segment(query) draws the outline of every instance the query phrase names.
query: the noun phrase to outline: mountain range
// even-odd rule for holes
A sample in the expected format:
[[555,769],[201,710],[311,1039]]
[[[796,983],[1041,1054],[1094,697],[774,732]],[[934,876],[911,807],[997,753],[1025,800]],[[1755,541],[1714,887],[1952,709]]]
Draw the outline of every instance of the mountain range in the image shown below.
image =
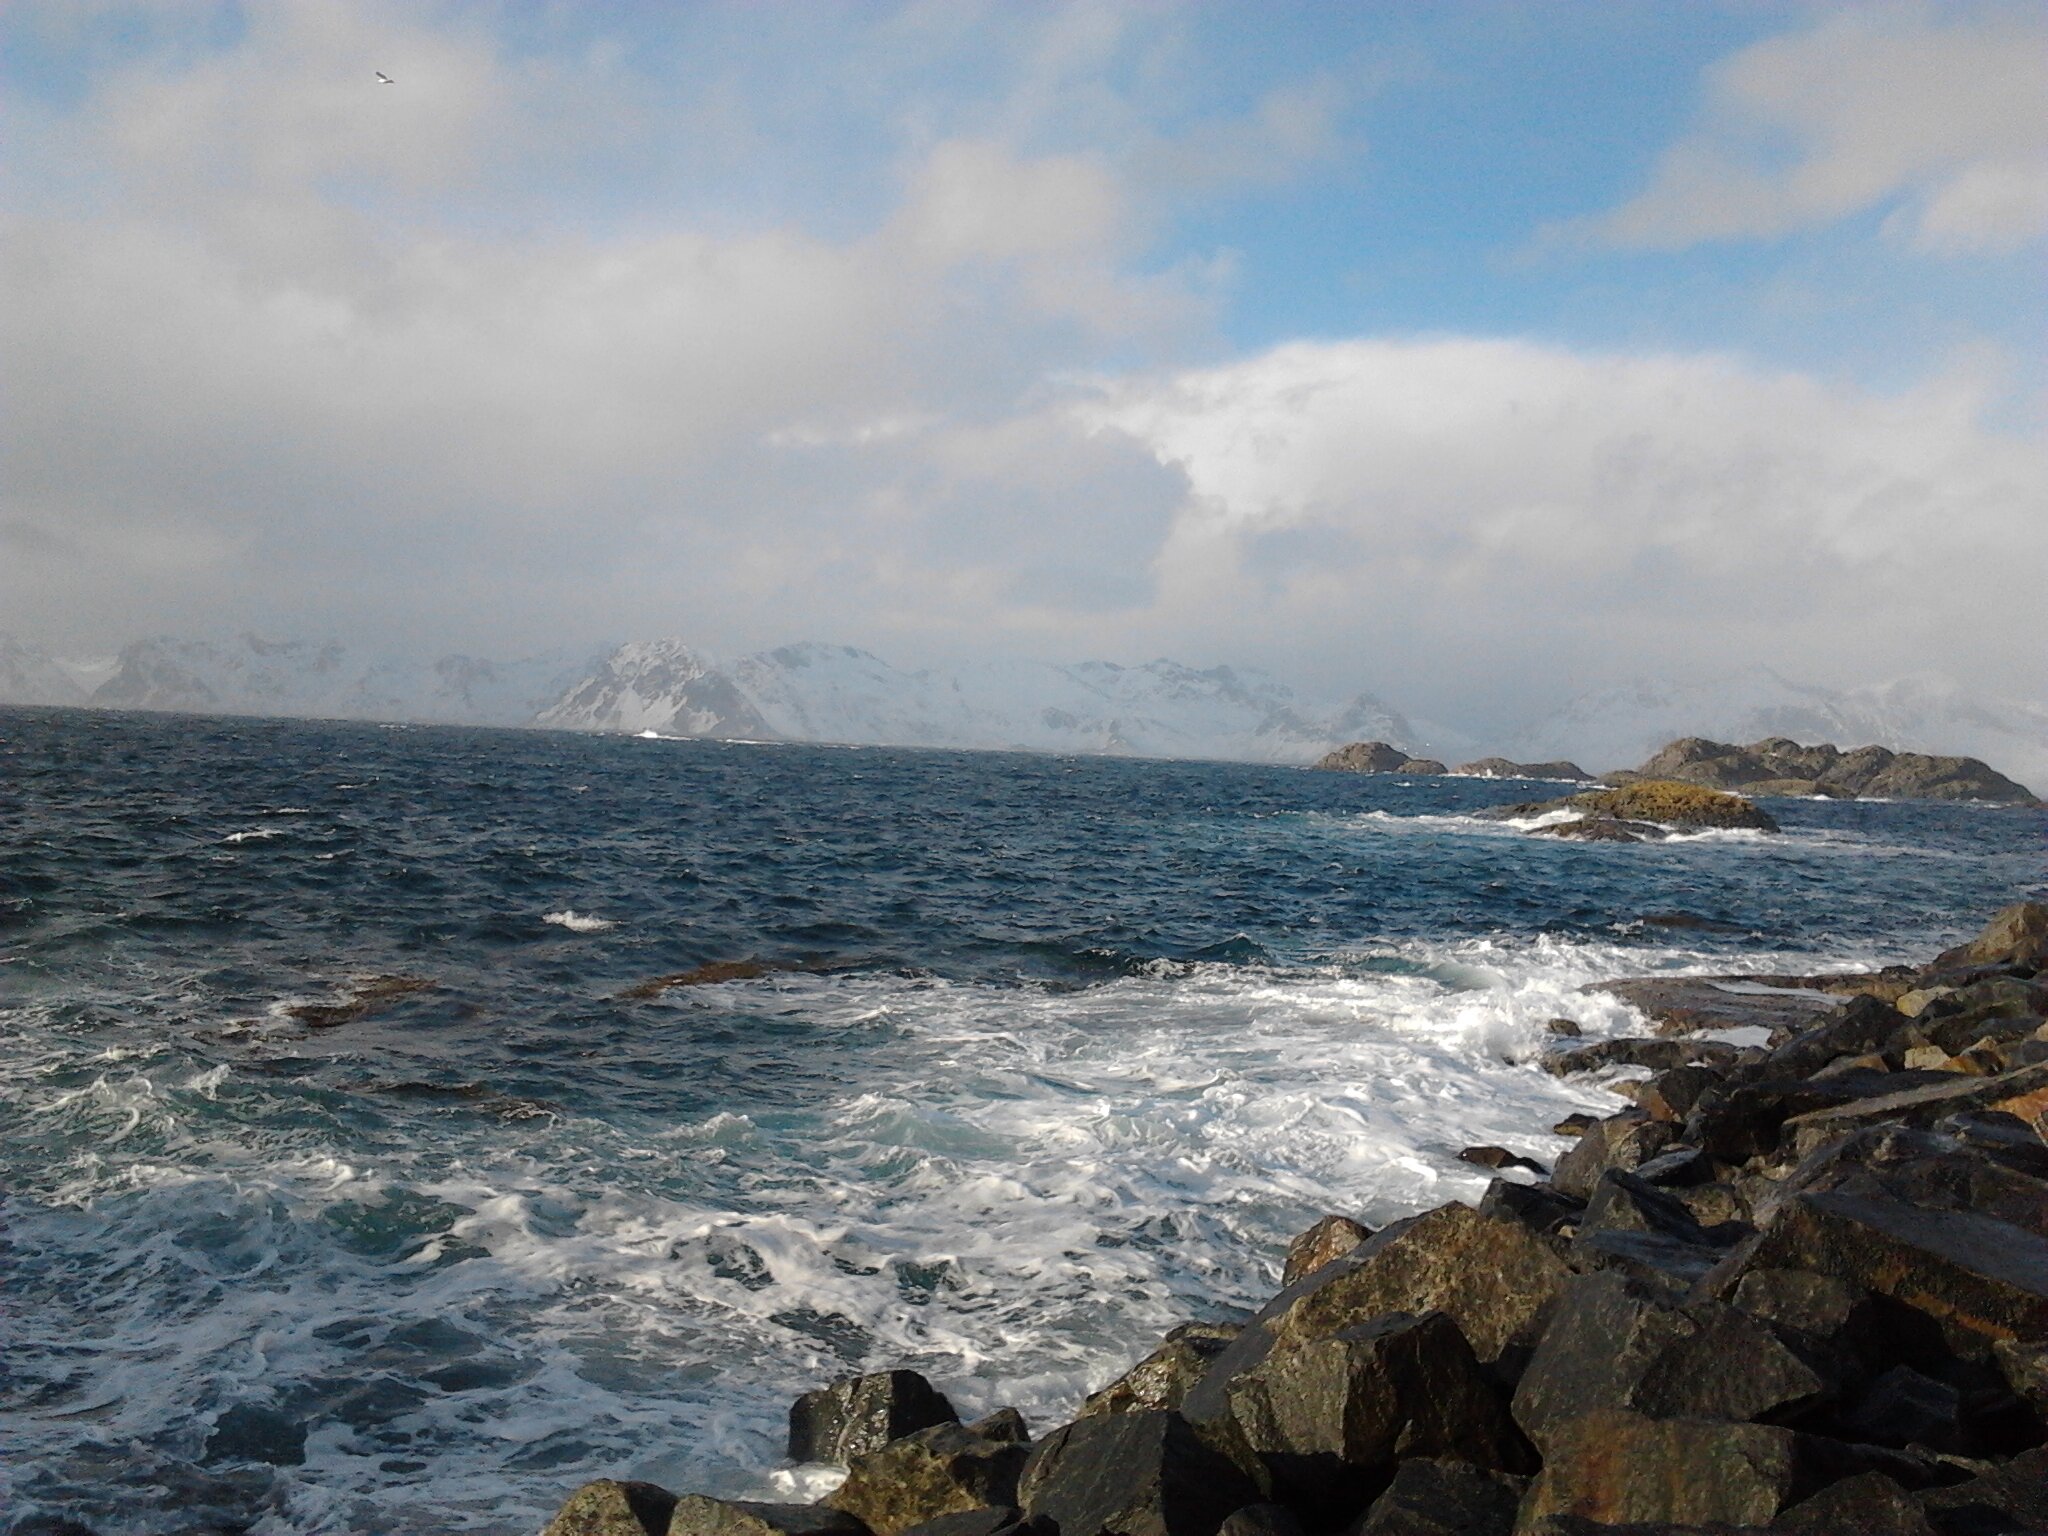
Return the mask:
[[593,656],[558,651],[506,661],[466,656],[366,658],[333,643],[242,637],[138,640],[111,658],[64,658],[0,633],[0,703],[540,727],[692,737],[1029,750],[1304,763],[1352,740],[1388,740],[1417,755],[1464,761],[1487,749],[1521,760],[1569,758],[1597,771],[1640,763],[1672,738],[1695,735],[1742,743],[1768,736],[1975,756],[2038,787],[2048,783],[2048,709],[1975,696],[1935,673],[1845,692],[1793,682],[1766,668],[1735,669],[1705,680],[1643,680],[1584,693],[1508,732],[1482,735],[1420,721],[1366,691],[1341,699],[1310,699],[1262,671],[1224,666],[1199,669],[1164,659],[1130,667],[1100,660],[1065,665],[1017,658],[907,671],[853,646],[799,643],[728,660],[677,639],[634,641]]

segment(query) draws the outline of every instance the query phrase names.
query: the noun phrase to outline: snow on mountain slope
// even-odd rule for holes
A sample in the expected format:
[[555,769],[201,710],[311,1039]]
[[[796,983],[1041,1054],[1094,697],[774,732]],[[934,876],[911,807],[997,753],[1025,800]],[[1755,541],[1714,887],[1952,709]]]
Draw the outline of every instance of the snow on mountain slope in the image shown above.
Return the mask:
[[1664,744],[1686,735],[1742,743],[1776,735],[1849,747],[1872,744],[1898,750],[1973,756],[2039,790],[2048,782],[2048,712],[2032,705],[1976,698],[1940,674],[1921,674],[1872,687],[1840,692],[1792,682],[1766,668],[1749,668],[1706,682],[1681,683],[1637,681],[1585,694],[1512,737],[1506,755],[1523,759],[1567,756],[1596,771],[1638,765]]
[[87,692],[61,662],[36,646],[19,641],[0,631],[0,702],[31,705],[77,705],[85,702]]
[[951,671],[906,671],[854,647],[804,643],[759,653],[727,665],[674,639],[628,644],[539,716],[538,724],[578,729],[652,731],[662,734],[1280,761],[1307,761],[1358,732],[1408,741],[1414,734],[1399,714],[1366,694],[1337,709],[1315,708],[1265,674],[1223,667],[1199,670],[1163,659],[1133,668],[1099,661],[1067,666],[1019,660],[986,661]]
[[557,655],[499,662],[458,655],[433,660],[360,661],[338,644],[244,636],[200,641],[159,636],[126,646],[103,682],[67,702],[146,710],[525,726],[574,681],[588,674],[591,662]]

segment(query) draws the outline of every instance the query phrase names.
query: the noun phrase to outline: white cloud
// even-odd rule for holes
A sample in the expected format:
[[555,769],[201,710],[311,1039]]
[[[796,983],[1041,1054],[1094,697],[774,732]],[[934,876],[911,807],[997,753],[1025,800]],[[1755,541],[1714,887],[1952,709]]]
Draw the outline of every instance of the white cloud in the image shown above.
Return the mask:
[[2048,236],[2048,13],[2035,5],[1903,5],[1860,6],[1828,17],[1808,30],[1754,44],[1709,70],[1702,121],[1661,157],[1644,192],[1583,228],[1617,245],[1674,250],[1705,240],[1770,238],[1878,208],[1893,208],[1886,228],[1918,248],[1948,254],[2010,250]]
[[1723,661],[1765,661],[1808,675],[1859,680],[1930,663],[1994,672],[2006,688],[2040,690],[2041,657],[2010,642],[2048,560],[2048,456],[2039,442],[2006,438],[1980,425],[1977,393],[1960,381],[1884,398],[1710,356],[1592,355],[1502,339],[1296,344],[1226,367],[1111,384],[1089,415],[1104,428],[1131,434],[1186,477],[1188,494],[1160,556],[1158,620],[1166,630],[1234,632],[1237,647],[1377,661],[1386,686],[1424,699],[1441,690],[1498,706],[1602,671],[1691,673]]

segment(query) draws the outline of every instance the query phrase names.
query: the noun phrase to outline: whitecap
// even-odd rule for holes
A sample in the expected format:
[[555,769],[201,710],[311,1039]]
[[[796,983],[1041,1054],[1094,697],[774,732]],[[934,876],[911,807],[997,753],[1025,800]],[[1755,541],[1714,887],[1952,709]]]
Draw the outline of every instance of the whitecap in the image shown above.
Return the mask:
[[258,828],[230,833],[219,840],[223,843],[233,845],[251,841],[263,841],[286,836],[284,829],[278,828]]
[[614,921],[576,912],[572,908],[544,914],[542,921],[579,933],[591,933],[609,930],[615,926]]

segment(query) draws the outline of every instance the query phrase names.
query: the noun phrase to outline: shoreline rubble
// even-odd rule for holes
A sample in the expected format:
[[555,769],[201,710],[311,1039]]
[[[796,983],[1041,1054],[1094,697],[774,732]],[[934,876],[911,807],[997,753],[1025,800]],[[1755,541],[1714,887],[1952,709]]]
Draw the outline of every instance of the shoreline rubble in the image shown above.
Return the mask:
[[[1014,1411],[963,1426],[941,1394],[907,1370],[847,1379],[802,1396],[791,1411],[791,1454],[847,1464],[848,1482],[815,1506],[730,1502],[602,1478],[575,1491],[543,1536],[1502,1536],[1873,1533],[1877,1536],[1994,1536],[2048,1530],[2048,905],[2022,901],[1999,912],[1978,937],[1922,966],[1845,976],[1633,979],[1595,985],[1644,1009],[1657,1035],[1587,1043],[1560,1029],[1544,1065],[1560,1074],[1630,1066],[1652,1075],[1615,1085],[1633,1104],[1557,1128],[1578,1138],[1538,1182],[1498,1177],[1476,1208],[1453,1202],[1374,1230],[1336,1213],[1289,1246],[1282,1290],[1242,1326],[1188,1325],[1088,1400],[1074,1420],[1033,1440]],[[1703,1034],[1733,1028],[1764,1038],[1742,1047]]]

